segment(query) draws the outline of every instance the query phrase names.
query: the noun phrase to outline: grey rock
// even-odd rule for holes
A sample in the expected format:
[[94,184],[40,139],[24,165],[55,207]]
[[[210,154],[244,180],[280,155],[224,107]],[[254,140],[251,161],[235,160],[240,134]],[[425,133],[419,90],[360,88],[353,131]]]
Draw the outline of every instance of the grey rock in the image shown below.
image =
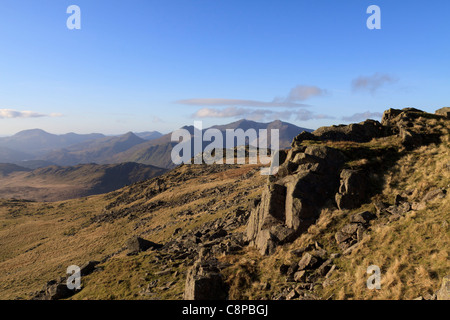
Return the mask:
[[151,241],[138,237],[131,237],[127,242],[126,246],[130,253],[134,254],[143,251],[145,251],[151,248],[154,249],[158,249],[162,247],[163,245],[155,243]]
[[184,300],[225,300],[228,296],[228,288],[224,282],[223,277],[214,263],[205,261],[198,260],[188,272],[186,280],[184,296]]
[[313,135],[317,137],[317,139],[324,141],[343,141],[366,142],[370,141],[374,138],[387,136],[388,132],[384,126],[380,122],[372,120],[366,120],[366,121],[356,124],[332,126],[328,127],[322,127],[314,131]]
[[350,218],[350,222],[354,223],[358,223],[366,225],[372,220],[376,218],[376,215],[375,215],[368,211],[366,211],[359,213],[355,214]]
[[320,262],[320,260],[316,257],[309,253],[305,253],[300,261],[299,260],[298,266],[298,270],[309,270],[313,269],[318,266],[318,265]]
[[346,209],[353,209],[359,207],[365,201],[367,196],[366,192],[367,184],[367,179],[363,172],[359,170],[355,170],[343,169],[340,176],[341,180],[339,191],[336,195],[335,199],[339,209],[341,210]]
[[437,300],[450,300],[450,275],[448,275],[443,278],[440,290],[437,292],[436,297]]
[[305,282],[306,280],[306,274],[305,270],[303,270],[296,272],[294,275],[294,281],[297,282]]
[[440,199],[445,198],[446,194],[445,190],[439,188],[435,188],[427,192],[425,196],[423,197],[422,202],[425,203],[429,202],[435,199]]
[[299,293],[294,289],[290,291],[286,296],[286,300],[291,300],[295,299],[299,297]]

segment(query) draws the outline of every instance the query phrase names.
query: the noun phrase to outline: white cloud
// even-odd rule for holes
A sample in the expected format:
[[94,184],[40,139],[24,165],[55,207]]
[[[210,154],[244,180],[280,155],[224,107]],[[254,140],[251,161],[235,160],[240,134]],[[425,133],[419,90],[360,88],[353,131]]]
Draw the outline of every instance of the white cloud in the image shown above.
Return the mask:
[[235,107],[237,106],[244,107],[300,107],[304,107],[308,105],[301,104],[291,101],[274,99],[274,100],[269,102],[253,100],[234,99],[212,98],[197,98],[193,99],[180,100],[176,103],[195,106],[223,107],[231,106]]
[[291,90],[286,100],[289,101],[303,101],[315,96],[321,96],[326,95],[327,91],[318,87],[314,86],[306,86],[300,85],[291,89]]
[[253,100],[237,99],[215,98],[199,98],[180,100],[175,103],[196,106],[219,107],[257,107],[261,108],[270,107],[283,107],[287,108],[304,107],[309,106],[298,102],[299,101],[303,101],[316,96],[321,96],[326,94],[326,90],[320,88],[315,86],[310,86],[300,85],[291,89],[289,93],[286,97],[276,97],[271,101],[263,101]]
[[13,118],[28,118],[49,117],[58,117],[62,116],[62,114],[56,113],[48,114],[43,114],[31,111],[20,111],[9,109],[0,109],[0,119]]
[[308,110],[302,109],[293,111],[291,110],[275,111],[267,109],[239,108],[231,107],[222,109],[208,108],[202,108],[192,115],[193,118],[243,118],[255,121],[270,121],[279,119],[282,120],[289,120],[293,118],[294,120],[305,121],[315,119],[329,119],[329,116],[316,114]]

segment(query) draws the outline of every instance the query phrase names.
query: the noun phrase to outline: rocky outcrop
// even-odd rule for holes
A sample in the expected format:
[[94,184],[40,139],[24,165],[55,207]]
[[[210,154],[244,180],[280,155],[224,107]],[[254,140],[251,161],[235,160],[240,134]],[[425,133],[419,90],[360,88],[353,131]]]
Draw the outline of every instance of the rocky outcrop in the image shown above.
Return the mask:
[[315,136],[320,140],[325,141],[346,141],[363,142],[367,142],[375,138],[383,137],[389,134],[389,131],[380,122],[372,120],[367,120],[363,122],[347,125],[343,125],[327,127],[322,127],[314,131],[313,134]]
[[338,150],[323,146],[310,146],[301,148],[295,148],[290,150],[276,177],[272,177],[273,180],[264,190],[260,204],[251,212],[247,229],[247,239],[252,244],[264,255],[271,254],[275,251],[277,245],[292,241],[312,224],[317,218],[321,209],[329,199],[333,197],[338,187],[338,178],[339,170],[345,160],[345,156]]
[[450,107],[446,107],[436,110],[435,114],[438,115],[444,116],[445,117],[449,119],[450,119]]
[[390,109],[384,112],[381,122],[382,125],[386,127],[391,134],[400,136],[402,146],[407,150],[412,150],[426,144],[438,142],[439,133],[427,124],[426,119],[433,118],[439,121],[443,117],[448,117],[448,110],[444,108],[437,110],[435,114],[430,114],[414,108],[405,108],[401,110],[395,109]]
[[316,141],[344,141],[363,142],[367,142],[375,138],[384,137],[390,135],[391,133],[388,127],[383,126],[380,122],[373,120],[367,120],[363,122],[347,125],[337,125],[326,127],[322,127],[310,133],[305,131],[300,134],[293,140],[292,147],[294,148],[300,146],[302,142],[307,140]]
[[66,282],[66,278],[58,278],[60,279],[50,281],[46,283],[41,291],[36,293],[32,299],[33,300],[59,300],[69,298],[77,292],[74,290],[70,290],[67,286]]
[[[334,141],[368,142],[375,138],[381,138],[394,135],[401,143],[400,151],[411,150],[432,142],[439,138],[439,132],[431,132],[425,120],[430,118],[442,119],[441,116],[429,114],[415,108],[406,108],[402,110],[390,109],[384,112],[381,123],[373,120],[367,120],[358,124],[343,125],[320,128],[311,133],[303,131],[293,140],[292,145],[278,171],[277,175],[269,178],[269,183],[263,193],[261,203],[252,211],[247,228],[247,240],[263,254],[272,254],[278,245],[291,241],[308,228],[317,218],[322,208],[328,205],[336,206],[341,210],[351,210],[359,207],[373,195],[374,188],[369,181],[371,176],[376,177],[373,166],[368,172],[362,165],[341,170],[347,158],[340,150],[317,144],[321,142]],[[337,235],[337,240],[343,247],[357,240],[364,227],[364,223],[354,223]],[[395,204],[395,208],[376,207],[379,214],[383,211],[391,213],[394,219],[411,210],[411,204]],[[365,155],[361,159],[348,154],[352,159],[369,161],[370,157],[384,156],[369,148],[363,147],[358,151]],[[420,204],[415,208],[420,208],[424,204]]]

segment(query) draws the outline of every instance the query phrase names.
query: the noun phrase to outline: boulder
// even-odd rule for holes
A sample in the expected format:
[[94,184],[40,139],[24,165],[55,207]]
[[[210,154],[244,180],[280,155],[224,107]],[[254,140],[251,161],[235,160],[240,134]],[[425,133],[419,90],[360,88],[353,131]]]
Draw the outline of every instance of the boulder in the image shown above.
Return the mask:
[[386,211],[392,214],[393,215],[402,215],[410,211],[412,208],[411,204],[409,202],[405,202],[400,205],[394,205],[387,208]]
[[441,287],[436,296],[437,300],[450,300],[450,275],[448,275],[443,278]]
[[185,285],[184,300],[225,300],[228,296],[228,289],[219,270],[216,265],[215,261],[204,261],[200,260],[195,262],[192,268],[188,271]]
[[355,223],[359,223],[365,225],[366,225],[372,220],[376,218],[376,215],[373,214],[368,211],[366,211],[359,213],[355,214],[350,218],[350,222]]
[[76,293],[76,290],[71,290],[67,287],[66,278],[61,278],[57,280],[52,280],[47,283],[42,290],[33,297],[32,300],[57,300],[66,299],[70,297]]
[[137,254],[138,252],[145,251],[151,248],[154,249],[158,249],[162,247],[162,245],[153,242],[139,237],[133,237],[128,240],[126,245],[128,250],[129,250],[129,254]]
[[299,298],[300,295],[299,294],[295,289],[293,289],[286,295],[285,299],[288,300],[293,300]]
[[425,203],[429,202],[435,199],[441,199],[445,197],[446,195],[446,191],[442,189],[438,188],[436,188],[427,192],[425,196],[423,197],[422,202]]
[[360,223],[349,223],[351,224],[347,224],[340,230],[335,234],[335,238],[337,243],[342,250],[344,250],[348,248],[357,242],[361,240],[363,236],[364,228]]
[[302,282],[302,283],[306,281],[306,272],[303,270],[299,271],[294,274],[294,281],[297,282]]
[[299,260],[298,266],[298,270],[309,270],[313,269],[319,265],[321,263],[320,262],[319,258],[316,257],[309,253],[305,253],[300,261]]

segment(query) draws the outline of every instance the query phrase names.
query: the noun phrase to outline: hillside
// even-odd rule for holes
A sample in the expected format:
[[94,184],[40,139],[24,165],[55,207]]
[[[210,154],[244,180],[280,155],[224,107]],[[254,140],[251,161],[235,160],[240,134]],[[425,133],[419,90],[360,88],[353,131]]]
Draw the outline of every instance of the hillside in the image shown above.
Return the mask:
[[[370,120],[357,124],[321,128],[311,133],[299,132],[290,149],[281,152],[282,165],[277,175],[268,178],[260,175],[258,165],[183,165],[155,178],[103,195],[47,204],[5,200],[0,203],[0,299],[203,299],[207,298],[252,299],[433,299],[444,297],[444,291],[437,292],[450,270],[448,251],[450,247],[450,120],[444,115],[436,115],[409,108],[402,110],[391,109],[385,112],[381,123]],[[65,269],[72,264],[82,266],[83,289],[75,294],[54,290],[64,283]],[[381,271],[381,290],[370,290],[366,287],[367,267],[377,264]]]
[[50,166],[33,170],[21,167],[11,164],[0,164],[0,198],[5,199],[11,198],[38,201],[57,201],[81,197],[109,192],[118,189],[136,182],[142,181],[162,174],[167,170],[151,166],[133,163],[121,163],[123,164],[106,165],[88,164],[69,167]]
[[3,177],[8,175],[14,172],[27,172],[32,170],[13,164],[4,163],[0,163],[0,177]]
[[17,162],[34,158],[34,156],[30,154],[5,147],[0,146],[0,162],[3,163],[10,163]]

